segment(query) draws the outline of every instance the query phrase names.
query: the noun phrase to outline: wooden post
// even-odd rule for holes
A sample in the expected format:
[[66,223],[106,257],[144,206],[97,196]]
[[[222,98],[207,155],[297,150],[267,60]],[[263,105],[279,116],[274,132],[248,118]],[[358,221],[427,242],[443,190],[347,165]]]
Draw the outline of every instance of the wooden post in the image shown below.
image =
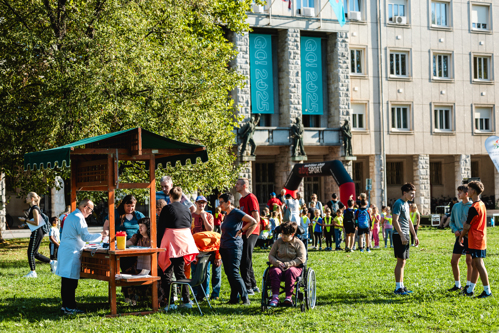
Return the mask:
[[76,181],[77,173],[76,171],[77,167],[77,163],[74,158],[72,160],[70,156],[71,172],[71,210],[72,212],[76,210],[76,204],[77,206],[76,199],[77,201],[76,190]]
[[[108,209],[109,213],[108,215],[109,225],[109,238],[110,250],[115,250],[115,238],[116,240],[115,231],[115,203],[114,180],[114,163],[112,154],[108,154],[108,168],[107,166],[108,173],[107,177],[108,183]],[[111,315],[117,315],[116,296],[116,281],[115,276],[118,271],[119,273],[119,267],[117,267],[117,263],[116,256],[110,253],[109,257],[110,269],[109,286]]]
[[[155,168],[155,156],[156,155],[152,154],[150,160],[149,166],[150,178],[150,231],[151,247],[156,248],[160,246],[160,244],[157,244],[157,231],[156,208],[156,191]],[[152,307],[153,311],[157,311],[159,307],[158,300],[158,282],[152,282]],[[151,276],[157,276],[158,262],[157,264],[158,253],[151,254]]]

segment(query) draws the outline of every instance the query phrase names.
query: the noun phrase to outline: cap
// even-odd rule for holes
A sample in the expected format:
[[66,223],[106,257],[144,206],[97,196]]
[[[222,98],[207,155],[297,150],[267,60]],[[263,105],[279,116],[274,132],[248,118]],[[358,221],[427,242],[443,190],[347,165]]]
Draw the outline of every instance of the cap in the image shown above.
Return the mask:
[[275,192],[271,192],[270,195],[272,196],[276,196],[276,193]]
[[198,202],[202,201],[207,202],[207,199],[203,196],[198,196],[195,201]]

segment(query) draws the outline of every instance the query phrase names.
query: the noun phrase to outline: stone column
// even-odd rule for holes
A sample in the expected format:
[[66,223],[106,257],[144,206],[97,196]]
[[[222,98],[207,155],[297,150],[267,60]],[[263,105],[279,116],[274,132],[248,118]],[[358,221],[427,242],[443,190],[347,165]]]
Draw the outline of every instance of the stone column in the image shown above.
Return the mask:
[[6,198],[6,189],[5,178],[5,174],[1,173],[0,174],[0,240],[2,240],[2,238],[1,231],[6,230],[6,204],[5,206]]
[[413,156],[414,176],[414,184],[416,187],[416,192],[415,203],[417,204],[419,212],[423,215],[427,215],[430,214],[431,207],[430,204],[431,200],[430,193],[430,162],[429,155],[424,154],[422,155],[417,155]]
[[383,165],[383,156],[378,154],[379,155],[373,155],[369,157],[369,162],[370,174],[373,182],[372,186],[373,190],[372,192],[373,200],[380,210],[382,205],[386,205],[386,192],[384,186],[385,175],[385,171]]
[[300,51],[300,29],[289,29],[287,30],[280,30],[278,33],[279,87],[279,112],[280,110],[279,123],[279,127],[290,127],[296,117],[301,117],[302,113],[301,98],[301,74]]
[[471,177],[471,156],[462,154],[460,155],[455,155],[454,158],[455,164],[454,162],[455,168],[455,188],[456,190],[458,186],[462,185],[462,179]]
[[[329,176],[325,177],[324,178],[324,183],[325,201],[331,200],[331,196],[334,192],[335,193],[339,196],[339,188],[336,182],[333,177]],[[336,146],[331,146],[329,147],[328,148],[328,153],[325,157],[325,161],[328,161],[340,159],[340,147]]]
[[[246,178],[249,180],[249,184],[248,191],[253,192],[252,170],[252,162],[250,161],[241,161],[240,157],[239,156],[237,160],[237,164],[240,168],[239,173],[239,178]],[[239,204],[240,194],[235,191],[235,182],[234,185],[231,189],[231,192],[234,196],[235,202],[235,206],[239,206]]]
[[251,119],[251,103],[250,80],[250,71],[249,48],[249,34],[246,32],[242,34],[237,34],[230,32],[228,38],[233,44],[238,53],[236,57],[230,62],[230,67],[236,69],[238,73],[244,75],[245,79],[241,82],[241,86],[236,87],[231,93],[231,95],[235,103],[235,114],[239,116],[243,115],[245,119]]
[[[279,154],[276,158],[275,169],[275,191],[278,195],[280,191],[283,188],[290,173],[295,163],[291,159],[291,146],[286,146],[284,147],[279,147]],[[303,196],[303,185],[301,183],[300,187]]]
[[[64,186],[64,182],[61,177],[56,177],[56,185],[55,187],[51,189],[51,208],[52,216],[60,216],[65,210],[66,206],[65,201]],[[59,190],[56,188],[59,187]]]
[[[344,119],[350,119],[350,60],[348,33],[342,32],[330,34],[328,38],[328,48],[334,51],[328,53],[328,72],[329,104],[331,109],[328,118],[328,127],[333,128],[337,128],[343,125]],[[329,47],[331,45],[334,47]]]
[[[342,162],[347,172],[353,180],[353,164],[352,160],[342,160]],[[357,193],[356,194],[357,196]]]

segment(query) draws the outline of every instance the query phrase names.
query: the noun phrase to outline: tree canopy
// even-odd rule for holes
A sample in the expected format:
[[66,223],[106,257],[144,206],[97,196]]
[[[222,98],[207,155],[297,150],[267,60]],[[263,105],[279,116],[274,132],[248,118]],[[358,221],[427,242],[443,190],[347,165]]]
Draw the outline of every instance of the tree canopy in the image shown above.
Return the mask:
[[179,141],[202,144],[207,147],[210,159],[208,163],[175,168],[170,167],[165,171],[174,178],[174,182],[190,190],[231,186],[237,173],[232,148],[234,141],[233,128],[238,125],[233,113],[233,102],[227,93],[241,83],[242,77],[227,65],[237,53],[225,35],[228,30],[238,33],[248,30],[245,17],[252,1],[214,0],[83,0],[0,0],[0,145],[0,171],[14,178],[14,186],[27,191],[35,190],[42,193],[53,182],[56,175],[67,177],[69,171],[60,169],[23,172],[23,155],[28,152],[45,150],[88,137],[135,127],[140,127]]

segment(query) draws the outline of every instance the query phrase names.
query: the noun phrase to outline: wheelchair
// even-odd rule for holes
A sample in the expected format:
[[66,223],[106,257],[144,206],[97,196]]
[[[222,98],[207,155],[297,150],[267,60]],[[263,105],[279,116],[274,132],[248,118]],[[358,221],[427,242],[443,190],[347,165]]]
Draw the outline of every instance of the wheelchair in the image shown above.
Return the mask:
[[[307,268],[308,254],[307,244],[306,246],[307,252],[307,261],[298,267],[303,268],[301,274],[296,281],[293,295],[294,301],[293,307],[297,307],[300,306],[302,312],[309,310],[314,309],[316,305],[316,276],[315,271],[311,268]],[[264,271],[262,282],[261,301],[261,310],[265,311],[269,308],[268,304],[272,296],[270,277],[270,269],[272,266],[270,262],[267,262],[268,267]],[[299,226],[295,237],[304,233],[303,228]],[[284,288],[281,284],[280,290],[280,294],[284,293]],[[276,234],[280,234],[279,226],[276,229]]]

